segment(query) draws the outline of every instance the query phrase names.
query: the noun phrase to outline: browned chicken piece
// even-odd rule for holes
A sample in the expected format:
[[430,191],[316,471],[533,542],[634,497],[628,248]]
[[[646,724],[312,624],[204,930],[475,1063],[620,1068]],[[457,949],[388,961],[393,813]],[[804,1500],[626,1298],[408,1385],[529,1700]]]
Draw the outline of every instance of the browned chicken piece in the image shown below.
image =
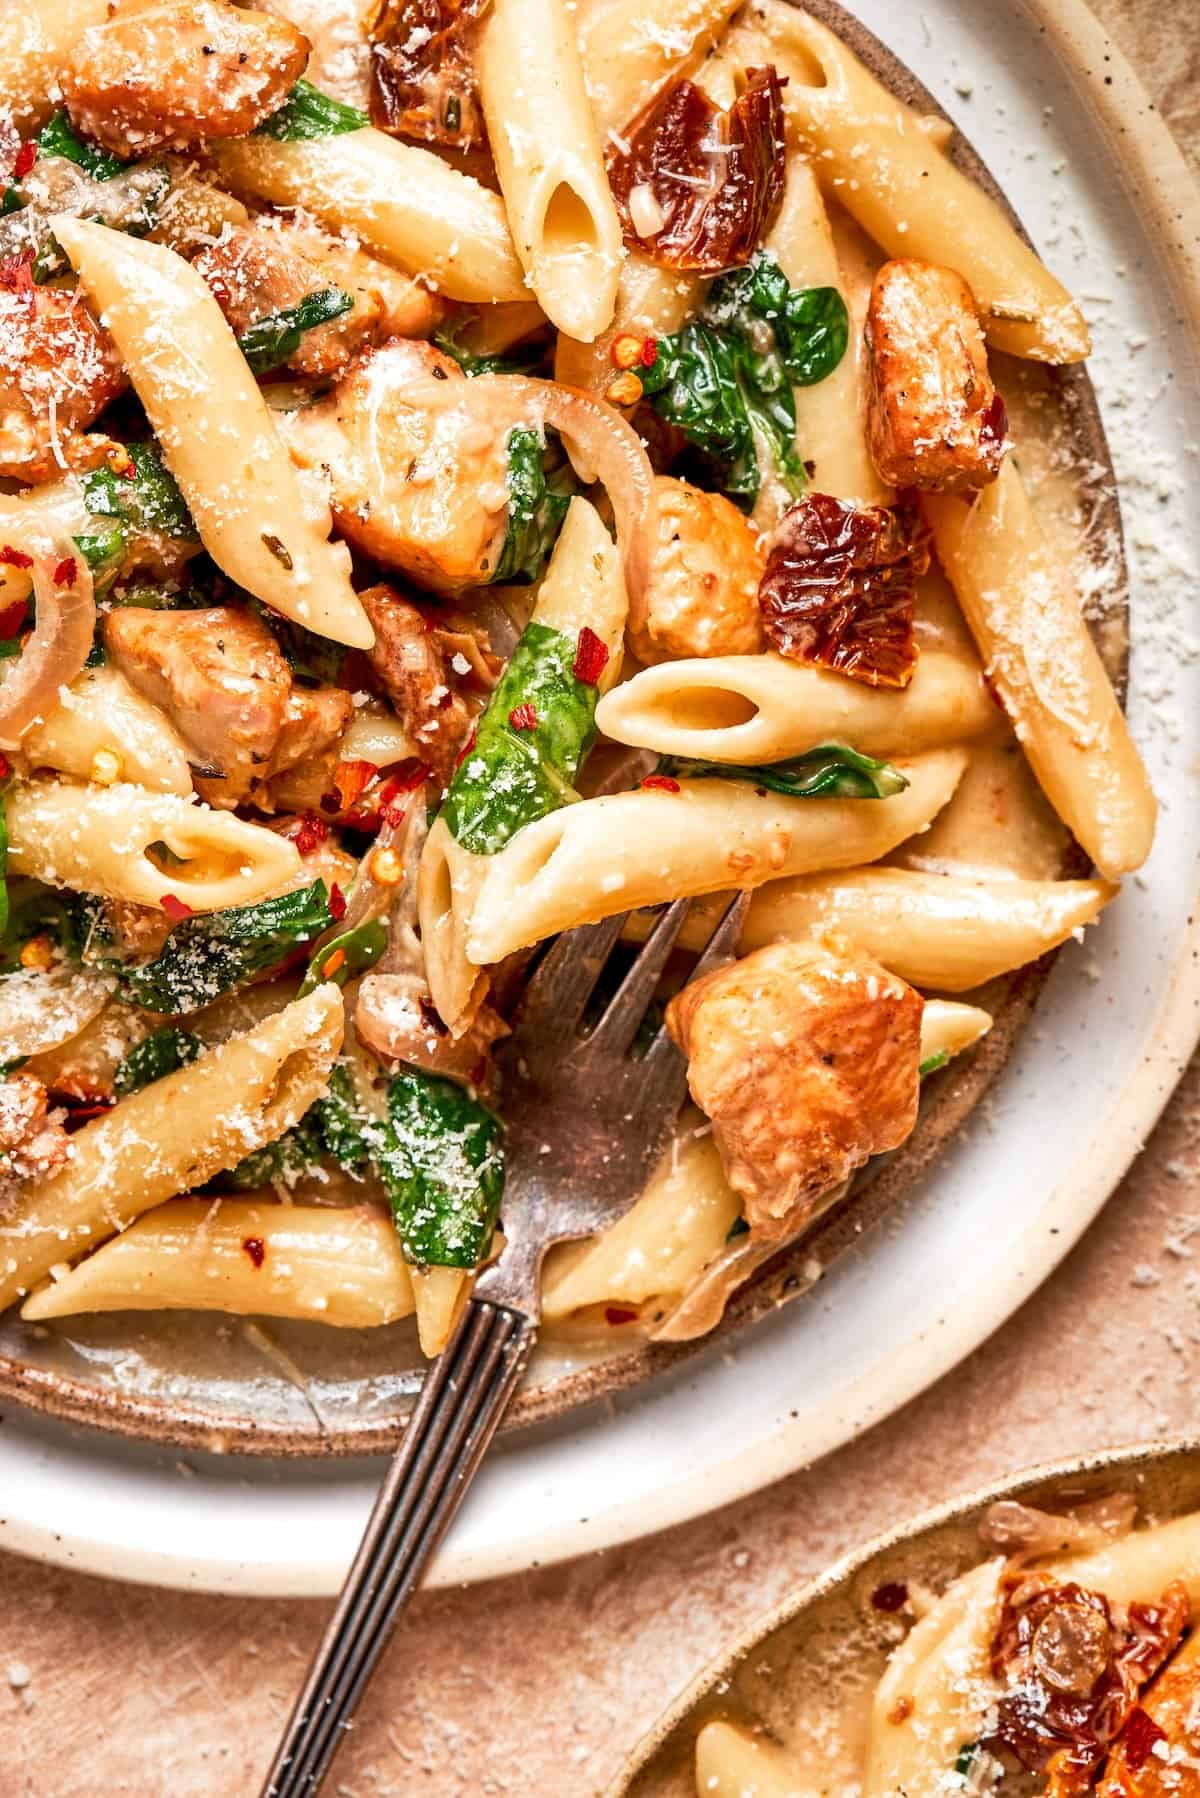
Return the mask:
[[281,105],[305,69],[309,42],[290,22],[218,0],[165,0],[159,5],[124,9],[106,22],[80,33],[71,63],[61,76],[64,103],[76,128],[117,155],[131,160],[159,150],[184,151],[210,140],[246,135]]
[[865,955],[832,941],[773,944],[686,986],[667,1006],[667,1029],[689,1058],[688,1081],[694,1099],[710,1118],[729,1185],[742,1198],[749,1231],[763,1240],[782,1241],[801,1229],[819,1197],[875,1154],[896,1147],[912,1130],[917,1115],[922,999],[913,989]]
[[252,804],[265,813],[304,813],[318,811],[322,801],[335,787],[335,774],[342,755],[340,738],[307,755],[305,760],[274,775],[265,781],[255,784],[252,793]]
[[473,715],[452,676],[469,672],[460,651],[452,652],[465,666],[452,670],[440,639],[443,634],[426,619],[417,606],[383,583],[361,592],[360,598],[375,631],[375,643],[367,656],[420,757],[442,781],[447,780],[470,733]]
[[[339,285],[329,267],[322,267],[301,250],[292,233],[262,225],[251,225],[225,232],[218,242],[202,250],[192,263],[213,292],[235,334],[241,337],[252,324],[299,304],[309,296]],[[328,377],[341,372],[364,341],[376,334],[383,310],[378,298],[362,287],[352,292],[353,309],[302,333],[298,348],[283,365],[302,378]]]
[[280,428],[298,465],[325,472],[334,517],[341,532],[355,548],[437,592],[451,595],[487,581],[502,551],[507,524],[507,436],[517,418],[497,414],[496,407],[512,403],[483,383],[466,380],[456,362],[425,342],[396,341],[361,356],[324,401],[280,418]]
[[61,1113],[49,1113],[47,1089],[42,1082],[29,1072],[18,1072],[0,1083],[0,1210],[16,1196],[17,1182],[44,1179],[65,1162],[69,1153],[69,1140],[61,1122]]
[[29,263],[0,262],[0,476],[38,484],[59,477],[79,446],[79,435],[127,385],[117,351],[78,293],[33,286]]
[[868,443],[881,479],[892,486],[969,494],[995,480],[1006,449],[1007,413],[990,375],[985,341],[971,289],[955,271],[915,260],[886,262],[875,277],[865,327],[869,384],[868,405]]
[[1109,1754],[1104,1775],[1098,1788],[1098,1798],[1200,1798],[1200,1630],[1195,1630],[1141,1697],[1139,1705],[1132,1713]]
[[342,688],[330,686],[307,688],[294,686],[286,702],[281,730],[264,777],[268,780],[289,771],[303,768],[336,748],[355,711],[353,695]]
[[385,1062],[397,1062],[475,1086],[487,1085],[491,1067],[490,1054],[495,1041],[509,1034],[509,1026],[486,1001],[480,1004],[465,1034],[454,1038],[437,1012],[424,976],[415,971],[368,973],[360,986],[354,1026],[360,1042]]
[[756,653],[763,648],[757,589],[765,566],[753,532],[743,515],[723,496],[701,490],[671,476],[656,476],[656,542],[642,603],[630,615],[629,642],[635,656],[645,664],[678,658]]

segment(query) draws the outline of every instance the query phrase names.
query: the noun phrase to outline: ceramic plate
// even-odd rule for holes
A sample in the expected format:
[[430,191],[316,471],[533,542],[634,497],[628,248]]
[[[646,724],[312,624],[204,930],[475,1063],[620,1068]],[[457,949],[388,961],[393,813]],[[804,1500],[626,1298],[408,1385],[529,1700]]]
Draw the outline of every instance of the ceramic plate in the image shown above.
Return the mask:
[[[1200,437],[1184,305],[1185,252],[1178,240],[1190,195],[1164,196],[1180,165],[1145,102],[1065,0],[1055,0],[1052,21],[993,0],[933,0],[907,19],[877,0],[862,0],[858,13],[926,83],[975,143],[1049,258],[1081,296],[1096,328],[1095,378],[1120,474],[1134,572],[1131,716],[1166,808],[1153,861],[1083,948],[1060,955],[1031,1030],[992,1091],[986,1120],[959,1134],[893,1228],[842,1257],[814,1295],[627,1392],[509,1437],[486,1469],[441,1557],[436,1576],[449,1581],[508,1571],[663,1527],[782,1475],[884,1415],[952,1365],[1022,1301],[1094,1215],[1156,1117],[1197,1035],[1190,918],[1197,889],[1200,672],[1171,613],[1199,559],[1200,473],[1179,447]],[[9,1405],[0,1437],[0,1543],[138,1579],[270,1593],[321,1593],[336,1589],[356,1541],[378,1473],[369,1463],[237,1463],[190,1449],[186,1458],[74,1432]],[[79,1345],[75,1377],[93,1389],[124,1390],[133,1407],[146,1402],[137,1355],[103,1340]],[[387,1428],[403,1395],[404,1375],[384,1368],[359,1390],[355,1407]],[[960,1291],[955,1270],[985,1242],[992,1274],[985,1303]],[[184,1376],[164,1373],[153,1399],[183,1415],[194,1398]],[[334,1381],[309,1387],[318,1409],[334,1415],[345,1400]],[[1127,133],[1119,156],[1102,122],[1105,104]],[[282,1388],[269,1367],[262,1375],[264,1396]]]
[[821,1740],[832,1780],[852,1779],[860,1766],[862,1724],[874,1689],[886,1665],[891,1630],[887,1618],[870,1604],[871,1594],[890,1583],[918,1582],[936,1593],[987,1556],[977,1531],[986,1508],[1001,1497],[1059,1509],[1068,1493],[1074,1502],[1120,1490],[1136,1494],[1142,1519],[1161,1522],[1200,1508],[1200,1443],[1193,1440],[1134,1447],[1028,1472],[1001,1482],[905,1524],[846,1557],[751,1627],[680,1695],[638,1747],[606,1798],[695,1798],[695,1735],[713,1717],[760,1722],[781,1741]]

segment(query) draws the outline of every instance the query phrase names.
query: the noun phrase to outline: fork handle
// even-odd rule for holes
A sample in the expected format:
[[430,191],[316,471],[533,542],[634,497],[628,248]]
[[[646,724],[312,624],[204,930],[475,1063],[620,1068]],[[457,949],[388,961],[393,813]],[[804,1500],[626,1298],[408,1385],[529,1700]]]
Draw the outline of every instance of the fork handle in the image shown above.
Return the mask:
[[377,1501],[336,1609],[314,1657],[262,1793],[262,1798],[308,1798],[317,1792],[395,1624],[458,1509],[514,1391],[537,1334],[536,1321],[515,1308],[472,1297],[439,1360],[431,1367]]

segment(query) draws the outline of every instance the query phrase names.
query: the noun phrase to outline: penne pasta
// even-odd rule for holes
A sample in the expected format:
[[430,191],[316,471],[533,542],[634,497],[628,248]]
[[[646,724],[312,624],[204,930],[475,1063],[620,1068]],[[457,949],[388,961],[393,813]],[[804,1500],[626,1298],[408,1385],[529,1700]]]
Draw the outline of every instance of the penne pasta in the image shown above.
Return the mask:
[[453,892],[446,912],[431,904],[428,921],[442,933],[463,933],[466,961],[482,967],[556,932],[664,900],[722,890],[733,880],[741,887],[755,887],[770,879],[873,860],[927,825],[950,797],[966,763],[963,751],[943,749],[902,765],[911,785],[903,793],[883,801],[802,800],[760,795],[746,783],[705,780],[680,783],[677,792],[641,790],[585,801],[537,820],[491,859],[468,919],[455,918]]
[[434,1266],[420,1267],[412,1266],[407,1269],[416,1317],[419,1342],[423,1353],[431,1358],[441,1354],[451,1336],[473,1287],[475,1277],[473,1273],[456,1267]]
[[813,1782],[822,1775],[815,1768],[810,1775],[800,1768],[794,1756],[762,1734],[754,1734],[720,1718],[706,1723],[697,1735],[695,1749],[696,1792],[718,1798],[804,1798],[820,1789]]
[[55,232],[120,351],[173,474],[189,506],[205,548],[224,571],[265,604],[315,632],[354,647],[370,648],[374,634],[350,582],[350,557],[344,545],[329,543],[330,513],[306,495],[261,394],[217,302],[200,275],[171,250],[91,222],[64,218],[55,220]]
[[[979,880],[886,867],[871,867],[767,883],[752,898],[739,946],[744,954],[770,943],[833,930],[903,979],[923,989],[960,993],[1039,958],[1093,922],[1118,889],[1097,880],[1051,881],[1005,878]],[[706,920],[695,919],[694,939],[701,940]]]
[[252,902],[286,887],[301,870],[296,845],[263,827],[171,794],[153,793],[129,784],[82,786],[63,781],[15,783],[6,796],[10,870],[51,884],[157,907],[171,894],[195,911],[213,911]]
[[574,25],[564,0],[493,0],[477,49],[479,90],[491,148],[515,246],[534,296],[553,325],[578,340],[592,342],[612,321],[623,254],[621,226],[608,184],[602,144],[589,106]]
[[606,140],[628,124],[667,78],[686,72],[714,44],[737,7],[737,0],[610,0],[586,11],[577,29],[590,105],[599,131]]
[[1182,1580],[1193,1606],[1200,1605],[1200,1514],[1193,1513],[1150,1528],[1135,1530],[1108,1546],[1081,1556],[1064,1557],[1047,1564],[1059,1577],[1102,1592],[1116,1605],[1157,1602],[1168,1582]]
[[921,1063],[957,1056],[976,1044],[992,1027],[993,1017],[983,1008],[952,1001],[932,999],[925,1002],[921,1023]]
[[829,741],[845,742],[871,757],[917,752],[997,731],[1001,720],[974,658],[936,649],[921,653],[912,682],[902,690],[869,687],[839,675],[774,654],[685,659],[649,666],[609,692],[597,710],[598,727],[616,741],[696,760],[758,765],[785,759]]
[[82,1313],[185,1309],[309,1320],[343,1328],[367,1328],[390,1323],[413,1312],[412,1284],[392,1221],[371,1207],[280,1205],[220,1197],[212,1200],[175,1199],[156,1207],[71,1270],[33,1293],[22,1307],[23,1319],[37,1321]]
[[1011,458],[971,506],[949,495],[925,495],[938,555],[952,583],[987,670],[1038,781],[1056,811],[1105,877],[1114,880],[1141,867],[1152,846],[1157,807],[1144,767],[1070,584],[1033,512],[1021,478]]
[[602,394],[617,374],[611,355],[613,345],[621,335],[653,337],[677,331],[689,316],[702,290],[702,281],[683,271],[661,268],[636,249],[629,251],[621,269],[610,326],[591,342],[582,342],[564,333],[558,337],[555,361],[555,379],[563,383]]
[[524,270],[514,250],[502,199],[431,152],[396,140],[370,127],[333,137],[293,141],[257,136],[215,144],[211,147],[223,178],[238,194],[284,207],[299,205],[333,232],[352,230],[374,252],[423,280],[452,299],[477,302],[515,302],[529,299]]
[[60,691],[58,707],[21,736],[21,753],[31,768],[48,768],[102,785],[124,780],[152,792],[192,797],[192,779],[186,746],[163,712],[137,692],[114,666],[85,669],[70,685]]
[[769,42],[773,57],[788,82],[783,95],[790,122],[811,154],[818,179],[890,256],[916,258],[953,267],[966,280],[980,308],[991,344],[1012,354],[1053,363],[1075,363],[1090,354],[1090,335],[1078,305],[1020,236],[1001,208],[952,164],[920,118],[885,89],[833,32],[805,11],[778,0],[751,0],[747,20]]
[[194,1063],[127,1097],[75,1134],[67,1166],[48,1180],[22,1192],[18,1204],[0,1219],[0,1310],[44,1278],[52,1268],[93,1247],[163,1201],[202,1185],[289,1129],[324,1090],[343,1035],[343,1000],[337,988],[325,984],[245,1034],[202,1054]]

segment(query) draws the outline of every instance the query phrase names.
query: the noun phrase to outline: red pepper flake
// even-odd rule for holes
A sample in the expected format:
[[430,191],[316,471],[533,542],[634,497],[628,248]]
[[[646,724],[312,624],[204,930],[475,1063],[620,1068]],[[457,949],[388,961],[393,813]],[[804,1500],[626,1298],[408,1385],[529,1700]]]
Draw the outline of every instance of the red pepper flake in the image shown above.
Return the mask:
[[609,649],[592,629],[585,625],[579,633],[573,671],[575,679],[586,685],[596,685],[609,660]]
[[0,782],[7,780],[12,772],[12,765],[7,757],[0,751]]
[[456,759],[455,768],[460,767],[474,749],[478,733],[478,725],[472,728],[470,736]]
[[265,1244],[261,1238],[254,1236],[244,1238],[241,1246],[256,1269],[260,1269],[263,1265],[265,1258]]
[[653,367],[657,362],[659,350],[657,339],[653,337],[647,337],[643,342],[640,359],[642,366],[648,369]]
[[175,921],[182,921],[194,915],[193,909],[171,892],[163,895],[160,902],[161,907],[168,917]]
[[13,167],[13,180],[20,182],[33,168],[38,156],[38,147],[35,141],[27,141],[22,144],[17,154]]
[[332,917],[335,921],[340,921],[345,915],[347,908],[347,902],[346,897],[338,884],[334,883],[331,888],[329,896],[329,910]]
[[383,784],[378,794],[379,814],[383,823],[394,829],[398,829],[406,817],[406,808],[394,805],[395,798],[416,790],[429,778],[431,771],[427,765],[418,762],[406,773],[393,773]]
[[892,1614],[900,1611],[908,1599],[908,1588],[904,1582],[886,1582],[875,1589],[871,1596],[871,1604],[874,1609],[887,1614]]
[[111,1109],[115,1102],[113,1098],[105,1097],[92,1102],[76,1104],[68,1096],[66,1117],[63,1121],[63,1126],[69,1135],[96,1117],[105,1113]]
[[524,703],[510,710],[508,721],[511,728],[515,731],[533,730],[537,727],[538,719],[535,707],[530,703]]
[[18,600],[0,610],[0,639],[11,639],[19,633],[27,613],[27,605],[25,600]]
[[636,1320],[639,1313],[635,1310],[610,1305],[605,1308],[604,1314],[605,1322],[611,1325],[620,1325]]
[[2,545],[0,549],[0,563],[19,569],[30,569],[33,565],[33,557],[8,545]]
[[378,772],[378,766],[366,759],[340,760],[335,769],[333,779],[336,793],[341,809],[347,810],[355,803]]
[[54,584],[61,586],[74,585],[77,575],[77,562],[75,557],[66,557],[57,563],[53,573]]
[[648,775],[639,784],[641,789],[677,792],[681,790],[679,782],[670,776],[660,775]]
[[1118,1740],[1119,1747],[1123,1748],[1125,1762],[1130,1771],[1138,1771],[1145,1763],[1158,1744],[1166,1740],[1166,1733],[1144,1709],[1137,1707],[1132,1712]]
[[23,255],[0,257],[0,289],[23,296],[31,307],[35,304],[33,273],[33,253]]
[[308,856],[330,836],[330,826],[326,821],[313,813],[307,813],[301,817],[297,827],[290,833],[301,856]]

